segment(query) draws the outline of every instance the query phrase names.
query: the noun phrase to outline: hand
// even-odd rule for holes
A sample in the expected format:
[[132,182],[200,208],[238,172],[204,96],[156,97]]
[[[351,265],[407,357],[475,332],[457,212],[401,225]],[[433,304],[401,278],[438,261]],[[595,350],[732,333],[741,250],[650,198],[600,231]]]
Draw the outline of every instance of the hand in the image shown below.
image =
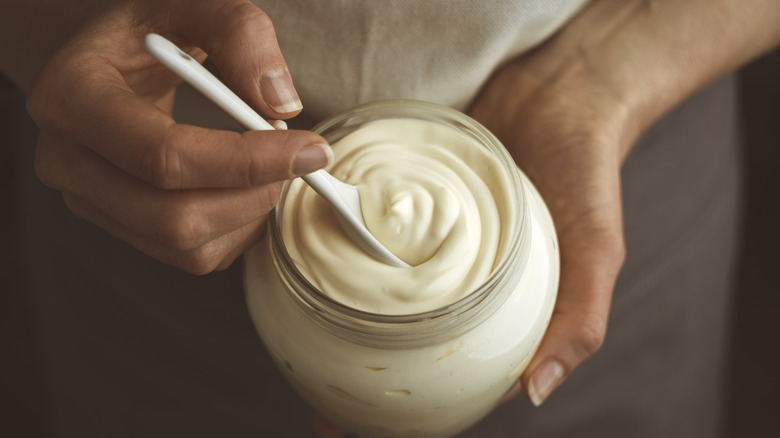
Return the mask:
[[61,191],[68,209],[157,259],[198,275],[224,268],[261,237],[266,216],[276,203],[280,181],[324,167],[331,156],[325,139],[306,131],[265,131],[240,134],[177,124],[171,117],[175,88],[181,81],[144,51],[142,44],[145,33],[156,32],[169,38],[201,62],[209,53],[230,87],[255,109],[274,119],[288,119],[302,108],[278,46],[269,17],[246,0],[201,1],[125,1],[80,30],[42,69],[28,96],[28,110],[40,129],[35,164],[38,176],[46,185]]
[[511,395],[524,388],[533,403],[538,406],[572,370],[600,347],[604,338],[613,286],[624,259],[619,171],[622,157],[636,134],[622,107],[607,90],[591,84],[571,87],[573,80],[540,79],[535,68],[545,53],[533,52],[500,70],[489,82],[470,110],[471,115],[498,136],[539,191],[551,212],[559,241],[561,256],[561,273],[558,297],[548,329],[536,354]]
[[700,87],[780,43],[780,28],[776,27],[780,6],[776,1],[752,0],[747,3],[728,0],[656,1],[651,8],[643,1],[606,0],[590,3],[552,39],[499,70],[487,84],[471,109],[471,114],[496,134],[539,190],[553,216],[561,252],[561,274],[558,298],[547,333],[521,380],[508,396],[524,389],[534,404],[539,405],[575,367],[599,348],[604,339],[613,286],[625,256],[622,226],[619,169],[638,134]]

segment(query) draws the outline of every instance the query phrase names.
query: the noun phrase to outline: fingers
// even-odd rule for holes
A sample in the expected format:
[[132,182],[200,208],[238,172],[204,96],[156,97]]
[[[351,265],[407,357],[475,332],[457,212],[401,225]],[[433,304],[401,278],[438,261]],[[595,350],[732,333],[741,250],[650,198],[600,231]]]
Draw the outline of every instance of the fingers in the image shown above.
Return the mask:
[[[61,75],[57,78],[71,85],[66,89],[53,85],[42,89],[30,98],[30,109],[40,126],[76,143],[86,145],[122,169],[158,187],[170,189],[204,187],[237,187],[254,186],[286,179],[311,172],[327,165],[332,158],[332,152],[323,138],[309,131],[256,131],[239,134],[233,132],[213,130],[175,123],[169,115],[152,104],[139,97],[125,86],[119,76],[103,73],[104,68],[96,68],[84,73],[87,77],[101,74],[102,78],[91,80],[69,80]],[[53,96],[59,96],[60,107],[49,106]],[[81,74],[79,70],[65,68],[73,74]]]
[[585,227],[560,236],[561,256],[561,278],[557,303],[547,331],[540,346],[522,378],[522,385],[531,401],[538,407],[575,367],[599,349],[605,337],[611,298],[615,280],[624,258],[623,240],[618,227]]
[[262,229],[261,224],[275,204],[279,188],[278,184],[236,189],[162,190],[152,186],[120,170],[88,149],[72,144],[55,141],[45,132],[40,137],[36,155],[36,172],[44,183],[61,191],[68,206],[72,212],[104,228],[111,234],[127,242],[158,259],[193,273],[202,273],[225,267],[255,240]]
[[68,208],[73,214],[95,224],[113,236],[129,244],[146,254],[162,262],[196,275],[204,275],[216,270],[224,270],[244,252],[258,241],[262,236],[265,230],[264,223],[265,216],[238,229],[209,241],[200,246],[185,250],[176,248],[146,237],[101,211],[94,208],[90,204],[67,192],[63,192],[63,198]]
[[561,266],[558,295],[551,320],[542,342],[522,377],[522,386],[531,401],[538,406],[583,361],[599,349],[604,340],[614,283],[625,258],[618,163],[609,142],[599,137],[587,141],[566,143],[566,139],[557,141],[558,153],[554,147],[541,148],[541,155],[527,154],[529,171],[546,202],[554,221],[559,242]]
[[[332,153],[323,138],[313,133],[302,131],[250,133],[243,135],[176,124],[169,114],[161,109],[171,96],[171,74],[163,69],[148,55],[140,58],[134,51],[141,50],[138,31],[120,31],[113,35],[96,35],[90,39],[82,38],[59,54],[42,73],[28,98],[28,110],[41,128],[75,143],[87,146],[120,168],[160,188],[226,187],[258,185],[312,172],[328,164]],[[222,1],[174,2],[182,12],[168,11],[183,33],[190,35],[213,53],[228,77],[234,77],[230,85],[259,110],[269,105],[262,100],[273,93],[261,93],[259,74],[283,63],[272,28],[264,14],[247,1]],[[270,88],[279,94],[277,85],[288,80],[276,78]],[[276,118],[288,117],[292,114],[286,111],[269,113]],[[128,40],[118,47],[113,47],[123,39]],[[132,88],[127,82],[132,76]]]
[[270,19],[264,12],[248,1],[242,0],[183,2],[178,9],[178,13],[171,15],[171,24],[174,31],[179,31],[208,53],[212,58],[227,82],[228,86],[253,107],[273,118],[288,118],[300,112],[302,106],[277,42],[276,35]]
[[253,131],[240,134],[224,131],[209,130],[187,125],[173,124],[168,126],[157,141],[152,140],[135,154],[123,154],[133,145],[127,145],[115,153],[115,144],[107,150],[97,147],[99,153],[114,161],[112,157],[127,171],[160,188],[171,189],[207,187],[250,187],[281,181],[309,173],[327,166],[333,160],[333,154],[327,142],[317,135],[306,131]]
[[169,114],[177,78],[142,50],[141,40],[147,31],[170,35],[200,61],[206,52],[214,58],[230,87],[256,109],[275,119],[289,118],[300,110],[300,103],[278,47],[273,27],[265,14],[245,0],[169,0],[157,2],[131,2],[101,17],[62,48],[40,73],[27,99],[28,110],[41,130],[35,166],[41,181],[63,192],[64,199],[71,210],[158,259],[198,274],[223,267],[256,239],[267,214],[276,202],[280,181],[312,172],[329,164],[333,153],[322,137],[307,131],[265,131],[240,134],[177,124]]

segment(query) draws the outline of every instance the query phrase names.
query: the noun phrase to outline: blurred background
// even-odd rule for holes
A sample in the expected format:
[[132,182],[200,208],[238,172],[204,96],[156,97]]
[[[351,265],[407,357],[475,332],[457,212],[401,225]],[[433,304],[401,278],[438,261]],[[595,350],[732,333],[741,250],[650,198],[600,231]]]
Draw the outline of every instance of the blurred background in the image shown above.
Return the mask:
[[[734,307],[734,321],[731,339],[730,376],[727,408],[723,420],[724,437],[777,436],[777,413],[780,409],[780,343],[776,338],[780,331],[780,173],[780,51],[776,51],[744,68],[740,74],[744,160],[747,170],[742,256],[739,267],[737,294]],[[8,145],[21,140],[14,137],[20,126],[32,123],[18,110],[24,103],[24,96],[0,76],[0,144],[5,148],[0,167],[0,436],[46,437],[46,392],[22,270],[18,232],[23,223],[16,213],[19,200],[13,187],[15,183],[13,148]]]

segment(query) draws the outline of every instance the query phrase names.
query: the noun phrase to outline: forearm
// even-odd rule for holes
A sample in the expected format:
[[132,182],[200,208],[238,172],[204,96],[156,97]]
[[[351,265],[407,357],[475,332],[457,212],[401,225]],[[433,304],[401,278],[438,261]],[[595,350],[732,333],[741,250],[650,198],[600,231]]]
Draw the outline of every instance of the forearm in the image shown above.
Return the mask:
[[634,137],[685,98],[701,87],[780,44],[780,2],[773,0],[635,0],[595,0],[562,32],[540,50],[534,61],[525,65],[535,76],[575,94],[585,89],[597,89],[598,96],[588,96],[610,101],[604,111],[614,111],[614,117],[627,117],[621,155],[625,155]]
[[58,49],[85,23],[117,4],[121,0],[87,0],[79,1],[57,0],[26,0],[3,2],[0,8],[0,71],[26,92],[29,89],[36,74],[52,55]]

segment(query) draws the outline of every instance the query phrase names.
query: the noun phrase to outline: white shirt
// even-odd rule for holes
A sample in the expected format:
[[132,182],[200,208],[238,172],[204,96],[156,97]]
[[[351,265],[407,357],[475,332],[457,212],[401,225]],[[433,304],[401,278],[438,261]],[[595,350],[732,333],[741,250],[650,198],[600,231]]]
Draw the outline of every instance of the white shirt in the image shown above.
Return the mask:
[[253,0],[272,19],[282,51],[303,103],[305,115],[318,120],[361,103],[392,98],[412,98],[434,102],[464,110],[496,67],[545,40],[576,14],[588,0],[313,0]]

